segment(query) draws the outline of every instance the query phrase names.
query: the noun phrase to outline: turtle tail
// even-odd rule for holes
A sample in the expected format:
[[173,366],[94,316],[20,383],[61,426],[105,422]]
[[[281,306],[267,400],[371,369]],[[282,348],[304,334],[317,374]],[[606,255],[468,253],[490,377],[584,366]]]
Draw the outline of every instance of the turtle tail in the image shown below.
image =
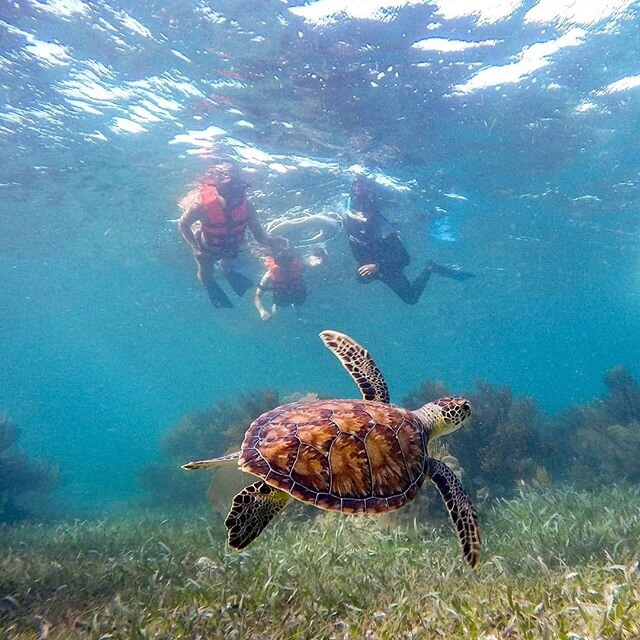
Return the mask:
[[212,459],[197,461],[191,461],[181,466],[181,468],[188,471],[206,469],[218,465],[237,461],[240,457],[241,451],[236,452]]

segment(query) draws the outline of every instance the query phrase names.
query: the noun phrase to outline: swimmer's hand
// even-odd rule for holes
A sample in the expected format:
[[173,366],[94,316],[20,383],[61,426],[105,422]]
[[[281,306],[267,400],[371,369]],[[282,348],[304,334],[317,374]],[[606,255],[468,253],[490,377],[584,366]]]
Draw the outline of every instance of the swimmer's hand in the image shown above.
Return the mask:
[[282,236],[270,236],[270,245],[273,250],[285,250],[289,248],[289,240]]
[[370,263],[372,264],[367,264],[359,267],[357,271],[358,275],[364,278],[370,278],[374,276],[378,273],[379,269],[379,265],[374,263]]
[[260,309],[260,316],[262,321],[267,321],[271,319],[272,318],[272,314],[268,311],[266,309],[262,309],[261,311]]
[[310,267],[316,267],[324,265],[327,260],[328,256],[326,250],[322,247],[317,247],[312,249],[309,256],[305,260],[306,265]]

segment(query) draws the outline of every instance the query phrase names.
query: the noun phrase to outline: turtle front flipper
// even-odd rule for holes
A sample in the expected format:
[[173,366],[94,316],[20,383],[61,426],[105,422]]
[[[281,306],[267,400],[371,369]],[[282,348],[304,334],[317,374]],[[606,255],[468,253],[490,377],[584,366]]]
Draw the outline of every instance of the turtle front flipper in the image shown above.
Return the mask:
[[389,404],[389,394],[386,382],[382,374],[373,359],[364,348],[347,335],[327,329],[319,334],[323,342],[336,356],[358,386],[362,394],[363,399]]
[[461,482],[449,467],[444,463],[435,459],[429,459],[428,476],[440,492],[455,527],[462,546],[464,558],[472,567],[476,566],[480,557],[480,548],[481,542],[478,518],[475,508],[466,494]]
[[231,508],[225,520],[225,525],[228,530],[228,542],[230,546],[238,550],[242,550],[252,542],[266,527],[275,516],[279,514],[290,501],[291,497],[284,492],[270,486],[261,480],[243,489],[233,498]]
[[206,469],[224,463],[237,462],[241,454],[241,451],[237,451],[223,456],[211,459],[198,461],[192,461],[181,466],[181,468],[188,471]]

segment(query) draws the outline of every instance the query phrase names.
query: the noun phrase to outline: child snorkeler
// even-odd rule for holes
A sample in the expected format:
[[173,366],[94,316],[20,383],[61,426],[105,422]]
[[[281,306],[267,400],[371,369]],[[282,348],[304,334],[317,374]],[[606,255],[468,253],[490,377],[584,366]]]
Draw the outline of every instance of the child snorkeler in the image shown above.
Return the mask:
[[[307,289],[304,277],[305,268],[315,268],[325,264],[327,257],[326,251],[320,247],[313,248],[309,255],[303,257],[290,246],[278,251],[275,251],[265,259],[266,270],[257,287],[254,296],[254,304],[262,320],[266,321],[272,318],[277,312],[279,308],[292,307],[299,317],[300,313],[299,306],[305,302],[307,295]],[[270,311],[264,306],[263,299],[264,292],[272,292],[272,302]]]

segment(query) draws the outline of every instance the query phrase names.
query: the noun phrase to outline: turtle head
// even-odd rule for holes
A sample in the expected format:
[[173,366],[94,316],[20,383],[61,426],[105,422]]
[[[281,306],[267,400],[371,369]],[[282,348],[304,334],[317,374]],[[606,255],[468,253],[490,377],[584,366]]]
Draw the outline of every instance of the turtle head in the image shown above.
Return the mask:
[[461,397],[446,396],[425,405],[415,412],[422,420],[425,425],[429,430],[432,439],[454,432],[458,429],[467,421],[471,414],[471,409],[469,401]]

